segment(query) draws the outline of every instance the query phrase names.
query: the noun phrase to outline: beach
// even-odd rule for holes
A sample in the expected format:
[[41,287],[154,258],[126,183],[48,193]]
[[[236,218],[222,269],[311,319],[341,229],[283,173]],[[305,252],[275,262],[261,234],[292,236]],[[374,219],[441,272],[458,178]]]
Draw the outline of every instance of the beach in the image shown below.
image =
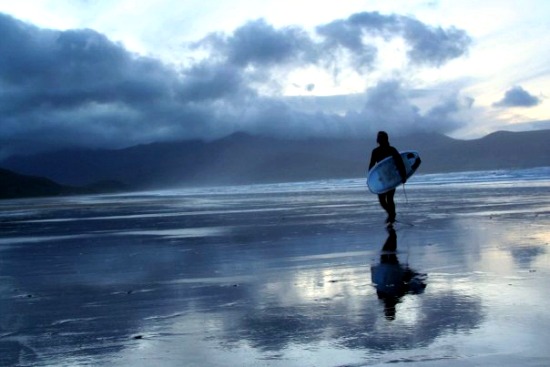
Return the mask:
[[368,192],[364,179],[334,180],[297,183],[178,189],[111,195],[93,195],[0,201],[0,366],[374,366],[378,365],[435,366],[550,366],[550,310],[547,305],[550,275],[550,169],[455,174],[417,175],[396,192],[398,222],[388,230],[375,195]]

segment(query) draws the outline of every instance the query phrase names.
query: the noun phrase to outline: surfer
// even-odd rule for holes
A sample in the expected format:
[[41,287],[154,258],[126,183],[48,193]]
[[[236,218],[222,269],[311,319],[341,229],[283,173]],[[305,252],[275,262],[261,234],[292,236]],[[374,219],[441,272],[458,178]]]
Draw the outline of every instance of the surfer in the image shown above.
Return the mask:
[[[389,141],[389,137],[387,133],[383,131],[379,131],[377,135],[377,140],[378,146],[372,152],[369,167],[369,172],[375,164],[388,157],[393,157],[402,180],[402,184],[406,182],[406,170],[402,159],[397,149],[390,145]],[[388,216],[386,220],[386,224],[393,224],[396,219],[396,212],[394,200],[395,189],[394,189],[378,195],[379,202],[383,209],[387,212]]]

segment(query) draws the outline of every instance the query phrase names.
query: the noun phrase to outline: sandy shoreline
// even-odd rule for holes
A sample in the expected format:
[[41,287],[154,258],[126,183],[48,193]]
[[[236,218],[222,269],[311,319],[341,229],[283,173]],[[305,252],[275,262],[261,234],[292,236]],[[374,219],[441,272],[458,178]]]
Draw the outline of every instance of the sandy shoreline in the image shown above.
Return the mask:
[[[550,181],[520,182],[493,185],[409,185],[406,205],[402,190],[398,194],[399,222],[394,233],[387,232],[375,198],[361,185],[350,182],[267,192],[172,192],[12,201],[1,202],[0,222],[0,365],[189,366],[358,366],[382,364],[441,366],[495,365],[506,366],[541,366],[550,364],[550,353],[546,344],[550,337],[550,312],[546,306],[550,275]],[[407,279],[402,288],[392,286],[397,279]]]

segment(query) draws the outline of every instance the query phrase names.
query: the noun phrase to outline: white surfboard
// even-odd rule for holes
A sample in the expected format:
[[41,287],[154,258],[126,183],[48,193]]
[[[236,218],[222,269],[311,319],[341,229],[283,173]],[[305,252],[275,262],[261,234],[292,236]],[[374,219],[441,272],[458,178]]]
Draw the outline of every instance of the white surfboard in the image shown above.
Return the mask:
[[[371,192],[377,194],[382,194],[395,188],[403,182],[395,164],[393,157],[387,157],[375,165],[368,173],[367,184]],[[414,174],[421,162],[418,152],[414,151],[404,151],[399,153],[403,160],[406,172],[406,177],[408,178]]]

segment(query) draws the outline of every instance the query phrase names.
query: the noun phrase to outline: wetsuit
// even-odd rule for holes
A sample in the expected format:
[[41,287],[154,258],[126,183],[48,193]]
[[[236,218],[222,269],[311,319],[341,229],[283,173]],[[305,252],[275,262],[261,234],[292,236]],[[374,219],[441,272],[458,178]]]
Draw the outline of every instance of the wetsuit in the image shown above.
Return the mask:
[[[388,144],[381,144],[372,151],[369,167],[369,171],[377,163],[388,157],[393,157],[402,179],[403,184],[406,180],[406,170],[402,159],[397,149]],[[391,223],[395,222],[396,213],[394,200],[395,188],[385,193],[377,195],[380,203],[380,204],[388,214],[387,223]]]

